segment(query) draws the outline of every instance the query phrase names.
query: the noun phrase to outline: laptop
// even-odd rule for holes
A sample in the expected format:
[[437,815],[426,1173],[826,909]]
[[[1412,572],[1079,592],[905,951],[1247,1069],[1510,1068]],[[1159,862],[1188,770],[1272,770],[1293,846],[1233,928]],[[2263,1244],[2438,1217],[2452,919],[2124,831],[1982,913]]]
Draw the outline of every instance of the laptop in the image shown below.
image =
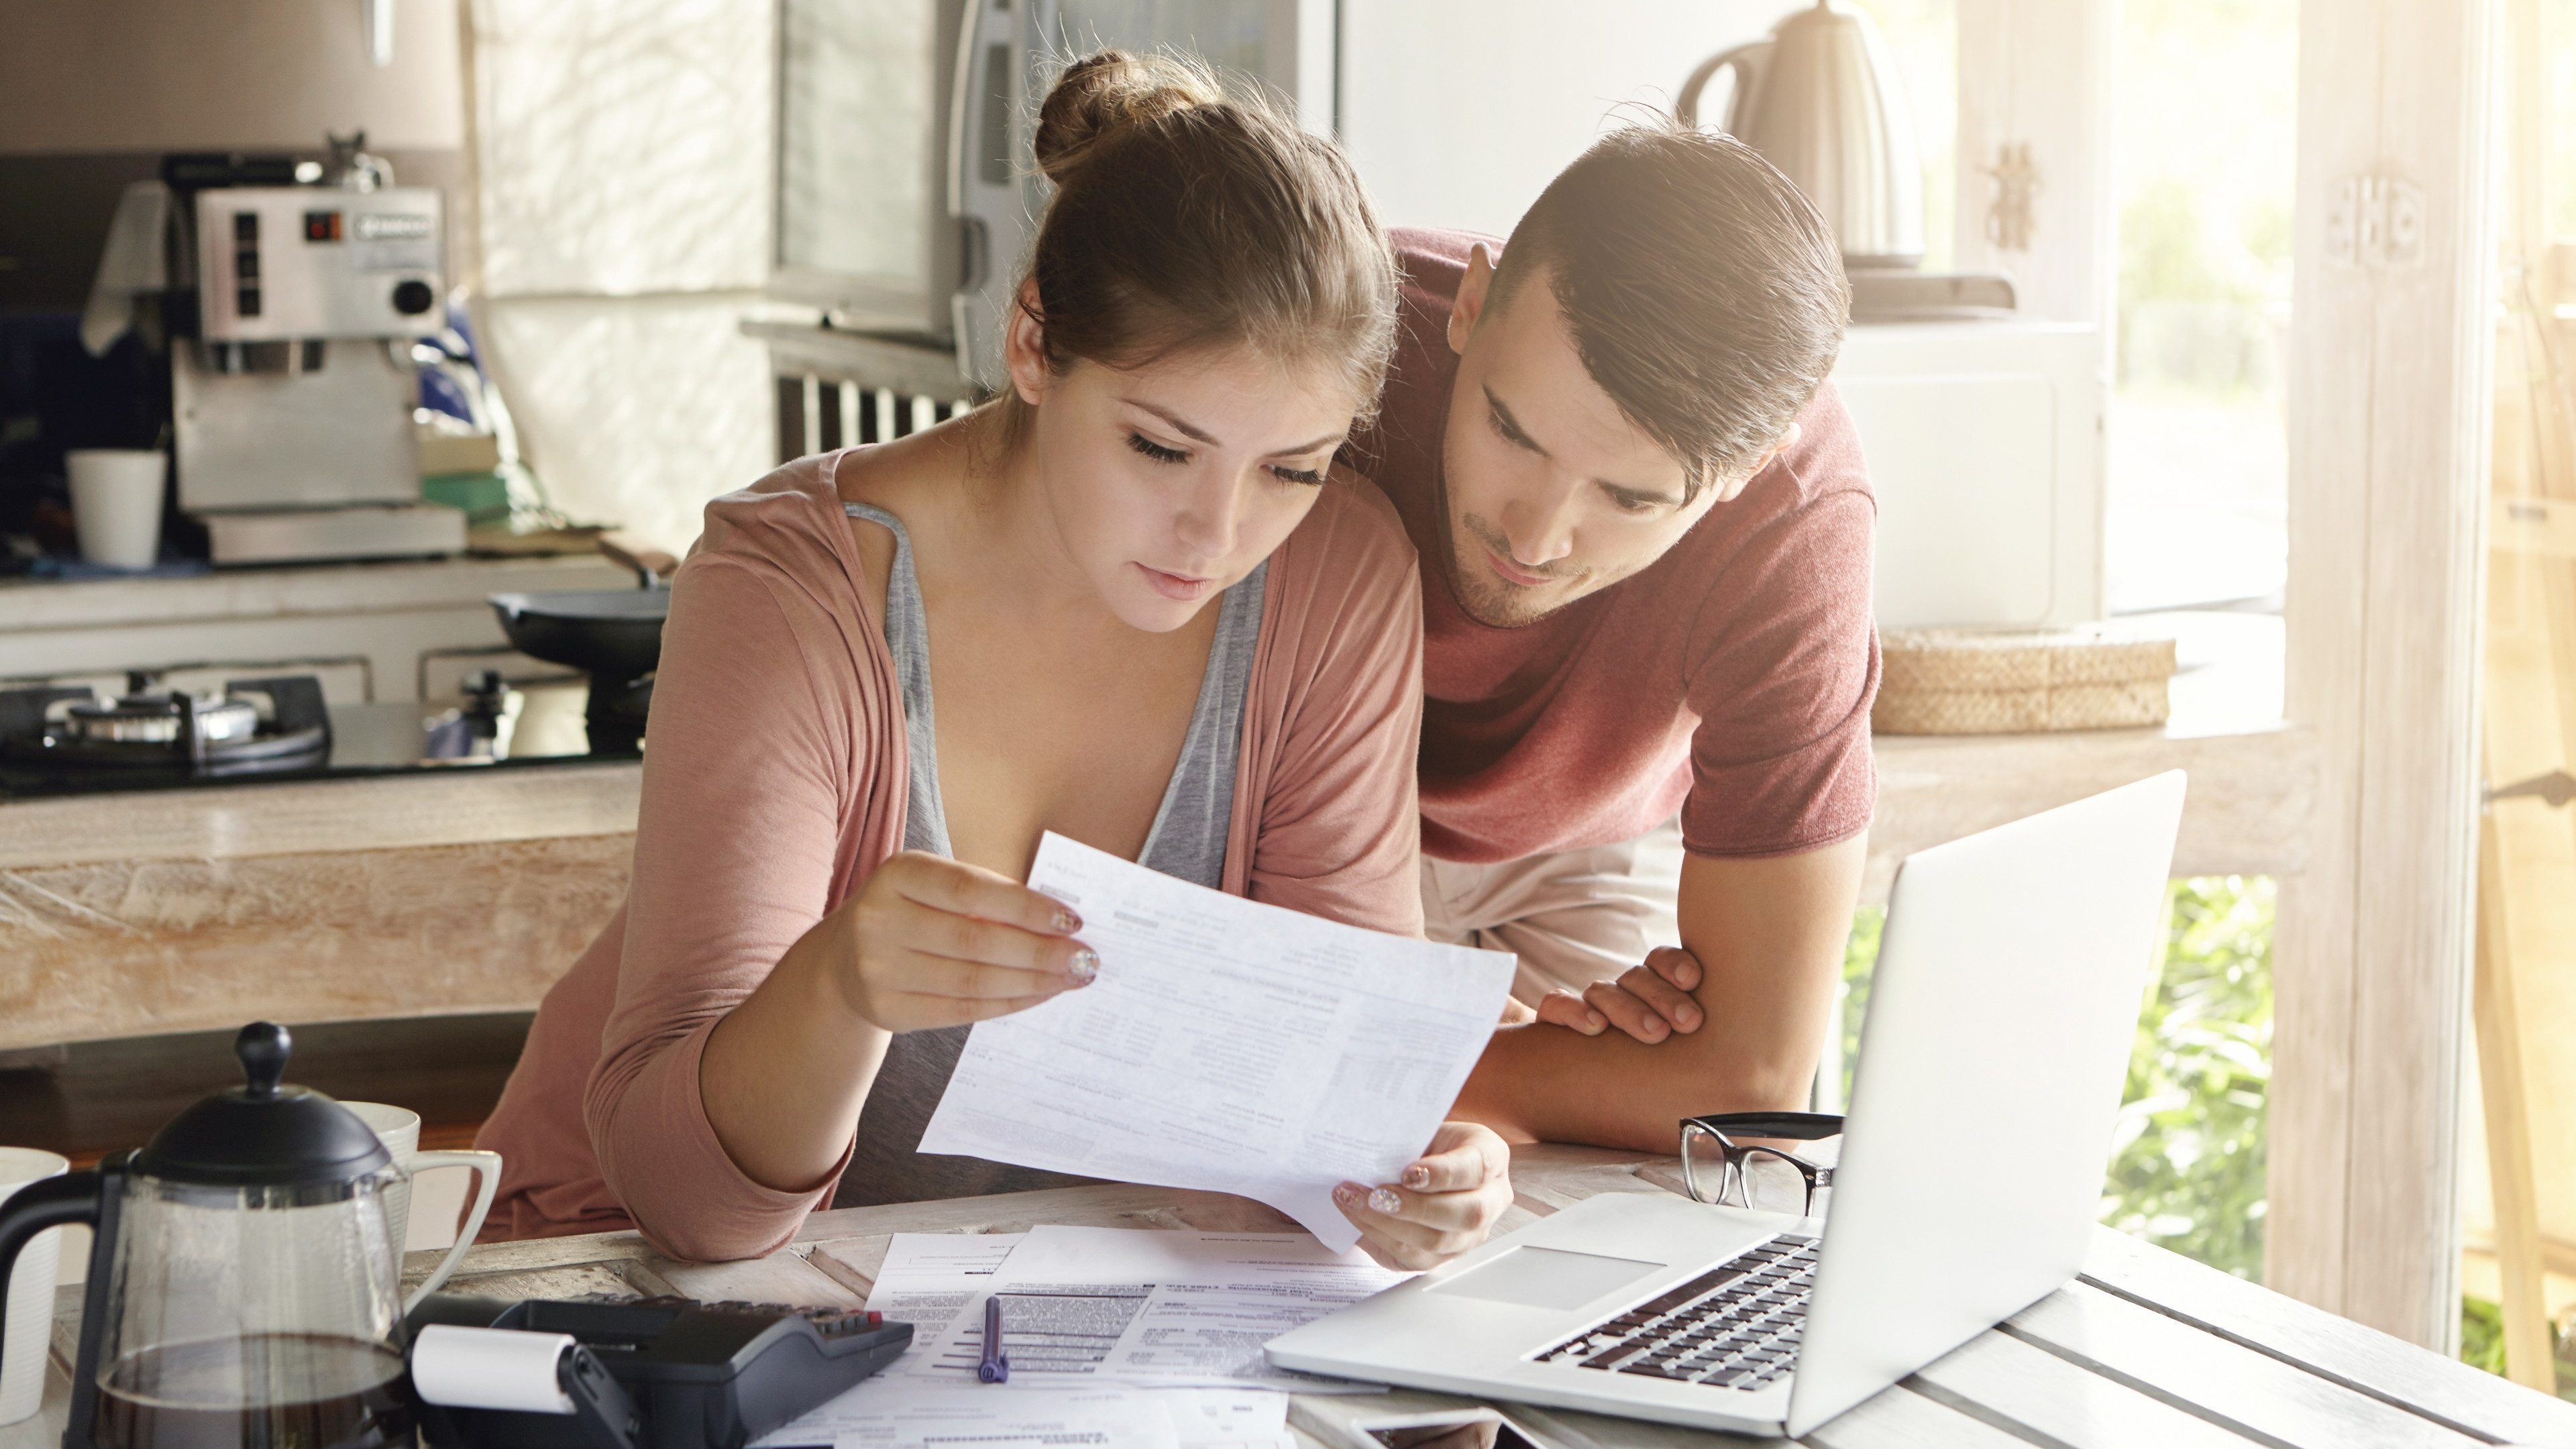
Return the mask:
[[1270,1361],[1291,1370],[1745,1433],[1799,1437],[2065,1284],[2083,1263],[2094,1226],[2136,1021],[2149,980],[2186,784],[2177,770],[1907,857],[1895,881],[1826,1220],[1714,1206],[1663,1193],[1596,1195],[1403,1284],[1269,1341]]

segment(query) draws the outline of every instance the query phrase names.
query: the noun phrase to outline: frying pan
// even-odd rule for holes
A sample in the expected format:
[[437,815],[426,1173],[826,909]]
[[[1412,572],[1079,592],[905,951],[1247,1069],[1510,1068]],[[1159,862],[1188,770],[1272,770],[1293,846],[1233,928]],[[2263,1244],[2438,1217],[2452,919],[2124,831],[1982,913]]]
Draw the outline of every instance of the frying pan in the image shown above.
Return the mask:
[[655,670],[669,597],[667,587],[507,593],[489,596],[511,646],[538,659],[579,669],[598,679],[630,681]]
[[496,594],[488,597],[511,647],[533,657],[581,670],[590,676],[588,719],[593,753],[631,750],[640,736],[670,597],[663,580],[678,566],[672,555],[604,534],[597,540],[602,554],[636,571],[640,587]]

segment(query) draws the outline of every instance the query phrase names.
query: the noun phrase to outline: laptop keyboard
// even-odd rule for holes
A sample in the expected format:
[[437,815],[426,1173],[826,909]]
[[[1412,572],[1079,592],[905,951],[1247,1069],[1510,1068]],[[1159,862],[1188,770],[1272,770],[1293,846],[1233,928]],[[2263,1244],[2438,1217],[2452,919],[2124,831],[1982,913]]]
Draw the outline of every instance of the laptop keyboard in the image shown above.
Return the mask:
[[1817,1239],[1783,1235],[1751,1249],[1653,1299],[1606,1320],[1537,1355],[1538,1361],[1737,1389],[1760,1389],[1788,1374],[1796,1359],[1817,1262]]

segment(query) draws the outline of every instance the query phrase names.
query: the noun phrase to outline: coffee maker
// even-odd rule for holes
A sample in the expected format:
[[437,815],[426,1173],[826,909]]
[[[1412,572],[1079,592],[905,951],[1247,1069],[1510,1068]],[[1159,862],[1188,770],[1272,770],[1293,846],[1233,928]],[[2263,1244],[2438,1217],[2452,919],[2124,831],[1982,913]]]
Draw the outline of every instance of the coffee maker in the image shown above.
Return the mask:
[[437,188],[395,186],[385,163],[362,153],[363,137],[334,141],[330,168],[281,156],[173,155],[162,164],[169,205],[167,325],[178,507],[207,528],[211,559],[218,565],[455,554],[465,547],[464,513],[422,501],[414,415],[419,390],[412,345],[443,330],[444,197]]

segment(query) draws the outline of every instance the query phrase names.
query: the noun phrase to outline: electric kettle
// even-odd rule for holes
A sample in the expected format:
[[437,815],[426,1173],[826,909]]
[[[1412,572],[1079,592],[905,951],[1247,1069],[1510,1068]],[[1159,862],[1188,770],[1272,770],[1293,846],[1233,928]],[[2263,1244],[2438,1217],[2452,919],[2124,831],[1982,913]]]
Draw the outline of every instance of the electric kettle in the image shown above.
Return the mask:
[[1779,21],[1768,39],[1721,52],[1692,72],[1678,97],[1675,116],[1683,126],[1698,126],[1702,91],[1721,70],[1734,73],[1723,129],[1756,149],[1812,199],[1838,240],[1847,269],[1912,267],[1924,256],[1922,161],[1907,108],[1880,35],[1867,16],[1837,0],[1820,0],[1812,7]]
[[373,1130],[324,1094],[281,1083],[292,1040],[283,1026],[254,1022],[235,1041],[247,1084],[206,1098],[172,1120],[142,1151],[110,1157],[96,1169],[33,1183],[0,1205],[0,1294],[23,1246],[46,1228],[82,1222],[95,1229],[65,1449],[334,1449],[372,1449],[413,1443],[413,1399],[405,1367],[398,1245],[391,1240],[384,1191],[403,1177]]

